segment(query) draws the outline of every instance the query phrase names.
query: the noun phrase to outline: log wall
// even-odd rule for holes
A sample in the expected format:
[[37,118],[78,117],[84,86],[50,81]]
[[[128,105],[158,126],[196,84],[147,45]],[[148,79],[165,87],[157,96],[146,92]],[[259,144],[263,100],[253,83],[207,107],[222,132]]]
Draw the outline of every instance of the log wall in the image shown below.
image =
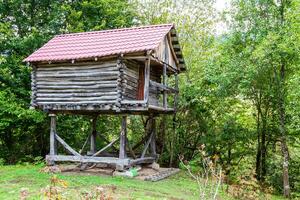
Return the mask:
[[117,81],[120,73],[117,64],[117,60],[112,60],[114,61],[88,63],[46,64],[36,66],[32,78],[33,89],[32,102],[33,106],[41,107],[46,106],[51,108],[51,105],[55,106],[60,105],[71,105],[94,104],[115,104],[118,98],[117,85]]
[[[125,67],[125,77],[126,83],[124,87],[124,91],[123,95],[125,100],[138,100],[138,87],[139,81],[143,81],[144,80],[140,80],[139,74],[139,70],[144,70],[144,67],[142,63],[135,62],[130,60],[126,60],[124,63]],[[152,105],[159,105],[159,91],[154,87],[150,86],[149,95],[149,104]],[[160,83],[161,81],[161,75],[154,70],[156,69],[150,68],[150,80],[155,81]]]

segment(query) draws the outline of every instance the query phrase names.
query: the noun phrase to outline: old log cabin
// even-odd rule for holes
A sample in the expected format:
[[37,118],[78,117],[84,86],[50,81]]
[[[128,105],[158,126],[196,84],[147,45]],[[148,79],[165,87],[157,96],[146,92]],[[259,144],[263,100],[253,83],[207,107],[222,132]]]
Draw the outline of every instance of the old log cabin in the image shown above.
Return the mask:
[[[176,32],[173,24],[164,24],[148,26],[78,33],[57,35],[47,43],[24,60],[32,66],[32,89],[31,106],[49,113],[51,117],[50,150],[47,160],[52,164],[56,161],[65,161],[106,163],[118,165],[120,170],[127,166],[145,162],[153,162],[155,158],[155,137],[150,134],[140,158],[130,159],[126,152],[126,115],[131,114],[140,114],[147,115],[151,118],[149,131],[153,133],[155,128],[154,117],[158,114],[166,114],[175,112],[178,92],[178,74],[185,70],[185,66]],[[87,155],[83,155],[70,147],[56,132],[56,115],[61,113],[93,115],[92,125],[93,129],[89,137],[91,148]],[[123,118],[120,137],[97,152],[95,146],[96,134],[96,117],[101,114],[121,114]],[[120,141],[119,158],[109,158],[101,156],[107,149],[113,145],[116,141]],[[62,144],[72,156],[57,155],[56,141]],[[148,149],[152,144],[152,156],[145,158]]]

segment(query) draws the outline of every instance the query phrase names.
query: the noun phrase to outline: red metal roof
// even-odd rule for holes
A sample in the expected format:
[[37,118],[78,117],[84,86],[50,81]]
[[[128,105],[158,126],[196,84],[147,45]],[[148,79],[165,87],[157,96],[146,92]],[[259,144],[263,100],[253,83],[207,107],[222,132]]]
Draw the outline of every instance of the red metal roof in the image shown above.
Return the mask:
[[57,35],[47,43],[24,60],[26,62],[53,61],[81,59],[100,57],[122,54],[152,50],[158,47],[164,36],[173,28],[174,24],[164,24],[160,25],[155,25],[139,27],[107,30],[77,33]]

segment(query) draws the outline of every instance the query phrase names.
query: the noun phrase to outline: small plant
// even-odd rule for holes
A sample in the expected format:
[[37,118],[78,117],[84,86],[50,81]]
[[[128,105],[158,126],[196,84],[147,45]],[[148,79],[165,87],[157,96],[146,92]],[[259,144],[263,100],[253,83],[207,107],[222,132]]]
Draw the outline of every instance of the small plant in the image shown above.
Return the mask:
[[43,189],[42,188],[42,193],[45,198],[50,200],[54,200],[67,199],[65,198],[64,197],[64,190],[62,189],[66,189],[68,186],[68,182],[65,181],[60,179],[55,175],[51,177],[50,181],[50,185],[49,185]]
[[198,186],[199,195],[199,199],[203,200],[210,199],[214,200],[218,197],[217,196],[220,186],[222,182],[223,173],[222,175],[222,168],[217,165],[218,156],[213,156],[212,158],[207,155],[205,151],[205,145],[203,144],[197,149],[199,150],[200,160],[195,161],[193,162],[193,166],[190,165],[191,162],[186,161],[183,156],[180,156],[181,166],[186,169],[190,176],[197,182]]

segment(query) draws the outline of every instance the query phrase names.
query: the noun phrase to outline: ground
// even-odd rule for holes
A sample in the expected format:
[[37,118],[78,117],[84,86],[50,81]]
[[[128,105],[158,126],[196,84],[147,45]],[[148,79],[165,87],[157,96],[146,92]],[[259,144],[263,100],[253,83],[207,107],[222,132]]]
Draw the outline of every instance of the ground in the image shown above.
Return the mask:
[[[28,197],[22,199],[48,199],[46,195],[49,195],[50,187],[55,188],[54,184],[59,188],[55,191],[61,199],[89,199],[88,195],[92,196],[104,191],[105,195],[113,198],[109,199],[191,199],[197,199],[197,184],[188,176],[183,171],[173,176],[158,182],[147,182],[145,181],[118,177],[89,175],[67,174],[61,174],[59,173],[55,175],[39,171],[44,167],[40,165],[15,165],[13,166],[0,166],[0,199],[20,199],[20,197]],[[218,199],[234,199],[228,195],[221,189]]]

